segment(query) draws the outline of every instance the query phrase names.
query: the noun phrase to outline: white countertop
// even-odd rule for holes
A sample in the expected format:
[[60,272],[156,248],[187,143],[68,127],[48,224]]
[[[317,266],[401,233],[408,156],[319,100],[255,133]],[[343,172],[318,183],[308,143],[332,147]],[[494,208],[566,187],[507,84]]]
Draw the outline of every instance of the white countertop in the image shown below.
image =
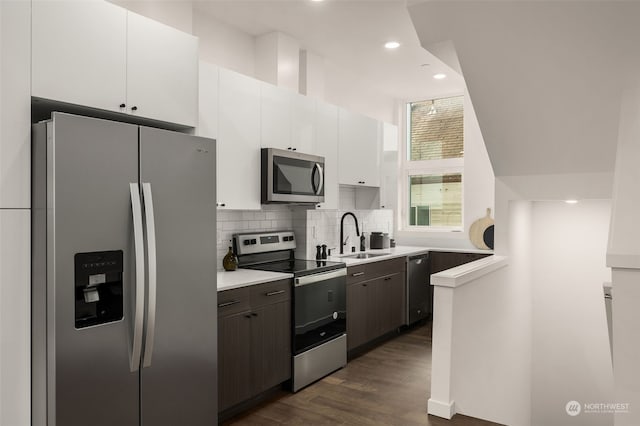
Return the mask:
[[[402,246],[397,246],[393,248],[383,249],[372,249],[364,252],[346,253],[342,255],[328,257],[328,261],[344,262],[348,266],[368,263],[429,252],[434,251],[476,253],[482,253],[493,254],[493,251],[474,249],[440,248],[434,247]],[[219,291],[237,288],[283,279],[292,278],[293,274],[262,271],[249,269],[239,269],[235,271],[219,271],[217,274],[217,289]],[[359,259],[344,257],[345,256],[360,253],[373,253],[381,255],[365,259]]]
[[[393,248],[383,249],[370,249],[363,252],[346,253],[342,255],[331,256],[326,260],[343,262],[348,266],[349,266],[386,260],[398,257],[401,257],[435,251],[448,252],[480,253],[493,254],[493,251],[476,249],[443,248],[433,247],[411,246],[397,246]],[[364,259],[358,259],[346,257],[345,256],[355,255],[359,253],[367,253],[378,254],[380,255]]]
[[217,287],[218,291],[226,290],[268,282],[284,279],[293,278],[293,274],[254,270],[250,269],[239,269],[235,271],[217,271]]

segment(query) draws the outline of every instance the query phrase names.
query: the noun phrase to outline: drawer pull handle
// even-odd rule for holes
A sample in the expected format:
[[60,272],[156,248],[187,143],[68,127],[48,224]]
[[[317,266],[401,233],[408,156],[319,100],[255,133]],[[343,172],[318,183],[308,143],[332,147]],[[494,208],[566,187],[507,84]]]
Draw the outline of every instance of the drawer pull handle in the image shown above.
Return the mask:
[[386,281],[391,280],[391,277],[385,277],[384,280]]
[[218,304],[218,307],[221,308],[226,307],[240,303],[240,300],[233,300],[231,301]]
[[361,276],[365,274],[364,272],[356,272],[358,273],[353,273],[352,276],[355,277]]
[[273,296],[285,293],[285,290],[278,290],[280,291],[267,292],[266,295],[267,296]]

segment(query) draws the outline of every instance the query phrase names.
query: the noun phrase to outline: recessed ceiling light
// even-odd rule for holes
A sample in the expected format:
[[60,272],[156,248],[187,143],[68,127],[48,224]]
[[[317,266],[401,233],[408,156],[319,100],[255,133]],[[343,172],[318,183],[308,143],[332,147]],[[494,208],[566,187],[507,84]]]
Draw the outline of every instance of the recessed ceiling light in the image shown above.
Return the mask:
[[323,0],[310,0],[313,2],[321,2],[325,0]]
[[400,45],[400,43],[396,41],[390,41],[385,43],[384,47],[388,49],[395,49],[399,47]]
[[445,79],[447,77],[446,74],[442,73],[438,73],[433,75],[433,78],[438,80]]
[[578,200],[574,199],[569,199],[565,200],[565,203],[570,204],[577,204],[578,202]]

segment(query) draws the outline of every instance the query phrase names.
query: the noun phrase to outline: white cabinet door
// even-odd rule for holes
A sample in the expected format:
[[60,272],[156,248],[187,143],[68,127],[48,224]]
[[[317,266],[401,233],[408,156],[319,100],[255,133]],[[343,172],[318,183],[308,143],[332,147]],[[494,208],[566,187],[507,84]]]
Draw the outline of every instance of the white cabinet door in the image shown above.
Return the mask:
[[277,148],[287,150],[293,150],[291,135],[291,94],[289,91],[267,83],[261,83],[261,146],[264,148]]
[[315,129],[316,101],[312,98],[298,94],[292,94],[291,99],[291,141],[294,148],[300,152],[312,154],[318,154],[313,151],[315,138],[316,134]]
[[228,70],[220,69],[219,80],[219,135],[217,143],[218,163],[218,172],[217,191],[219,208],[234,209],[261,209],[260,189],[260,82],[256,80]]
[[337,209],[339,200],[338,169],[338,107],[322,102],[317,102],[315,118],[315,138],[312,150],[314,154],[320,155],[325,157],[324,184],[325,202],[319,205],[321,209]]
[[380,166],[380,174],[381,178],[380,187],[380,208],[393,210],[397,210],[398,178],[398,157],[399,153],[398,148],[398,130],[397,126],[387,123],[382,123],[382,148]]
[[31,100],[30,96],[31,90],[30,67],[31,59],[30,48],[31,32],[30,28],[31,16],[31,6],[29,2],[7,1],[0,1],[0,73],[0,208],[29,208],[31,195],[30,179],[31,161]]
[[218,138],[219,92],[218,94],[219,82],[219,68],[215,65],[204,62],[200,62],[199,67],[199,89],[198,101],[199,105],[198,112],[198,125],[196,131],[196,135],[216,139]]
[[380,142],[379,131],[379,123],[374,119],[342,109],[339,109],[339,184],[349,185],[379,186],[380,179],[379,172]]
[[132,12],[127,13],[127,112],[153,119],[190,126],[197,126],[198,90],[198,42],[197,38]]
[[30,373],[31,345],[31,326],[30,239],[30,209],[0,209],[0,295],[0,334],[2,341],[0,348],[0,370],[2,377],[0,384],[0,402],[2,406],[0,413],[0,425],[31,425],[30,412],[31,384]]
[[106,1],[54,1],[34,0],[32,4],[32,96],[94,107],[112,111],[121,111],[120,105],[126,103],[126,51],[127,11]]

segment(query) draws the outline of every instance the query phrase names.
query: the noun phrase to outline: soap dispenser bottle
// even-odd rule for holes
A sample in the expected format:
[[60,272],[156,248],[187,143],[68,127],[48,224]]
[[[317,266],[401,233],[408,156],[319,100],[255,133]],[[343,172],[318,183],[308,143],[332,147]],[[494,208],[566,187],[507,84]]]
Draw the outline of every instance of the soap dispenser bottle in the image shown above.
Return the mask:
[[365,237],[365,233],[363,232],[362,231],[360,238],[360,251],[364,251],[366,250],[365,245],[365,241],[366,241]]

